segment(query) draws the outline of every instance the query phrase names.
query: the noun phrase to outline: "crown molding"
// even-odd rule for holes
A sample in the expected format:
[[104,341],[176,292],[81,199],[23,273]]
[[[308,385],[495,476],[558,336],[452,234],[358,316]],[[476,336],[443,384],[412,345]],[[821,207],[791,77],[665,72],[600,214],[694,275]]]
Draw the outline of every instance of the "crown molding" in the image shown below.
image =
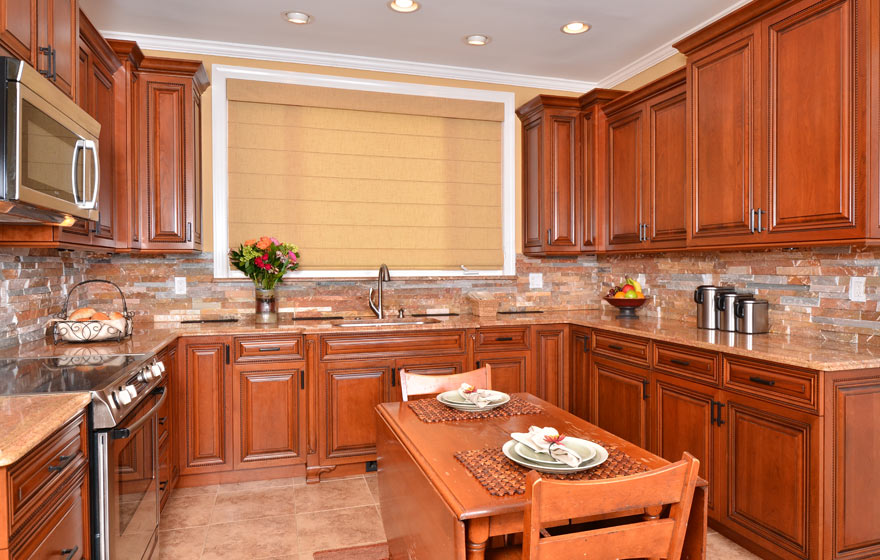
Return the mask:
[[753,0],[738,0],[736,3],[659,47],[602,79],[597,83],[597,87],[604,88],[611,88],[629,79],[643,71],[673,56],[679,52],[672,45],[722,18],[752,1]]
[[247,44],[102,30],[102,34],[107,38],[134,41],[143,49],[291,63],[382,72],[525,87],[540,89],[583,93],[597,87],[595,82],[511,73],[481,69],[360,56]]

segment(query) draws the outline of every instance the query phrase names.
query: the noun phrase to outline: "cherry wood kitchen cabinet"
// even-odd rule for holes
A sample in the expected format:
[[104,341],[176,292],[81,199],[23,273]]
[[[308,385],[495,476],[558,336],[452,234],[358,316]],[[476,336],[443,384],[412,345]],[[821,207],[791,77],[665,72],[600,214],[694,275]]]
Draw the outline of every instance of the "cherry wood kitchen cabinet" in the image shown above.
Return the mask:
[[541,325],[533,328],[533,366],[534,374],[537,380],[537,396],[561,408],[568,408],[566,400],[570,384],[567,354],[568,334],[568,325]]
[[686,116],[685,70],[679,70],[609,103],[603,108],[607,116],[606,133],[607,169],[606,173],[607,247],[609,251],[681,248],[685,246],[687,237],[686,210],[687,203]]
[[157,414],[159,458],[158,480],[160,493],[160,507],[164,508],[179,477],[179,466],[174,438],[175,431],[174,404],[177,400],[174,393],[177,376],[177,345],[176,341],[158,353],[156,359],[164,364],[165,368],[164,378],[160,384],[168,393],[164,404]]
[[646,369],[628,365],[594,355],[591,362],[592,380],[592,420],[596,425],[645,449],[651,449],[649,427],[651,372]]
[[590,420],[591,404],[591,388],[590,377],[591,373],[590,358],[590,330],[580,327],[570,326],[569,362],[571,381],[568,399],[568,410],[574,414],[586,420]]
[[7,54],[30,63],[34,65],[36,54],[36,36],[37,0],[6,0],[0,4],[0,46]]
[[528,325],[524,327],[483,327],[476,329],[471,336],[474,344],[474,368],[479,368],[487,365],[491,366],[492,389],[508,393],[519,392],[537,392],[537,379],[531,366],[532,331]]

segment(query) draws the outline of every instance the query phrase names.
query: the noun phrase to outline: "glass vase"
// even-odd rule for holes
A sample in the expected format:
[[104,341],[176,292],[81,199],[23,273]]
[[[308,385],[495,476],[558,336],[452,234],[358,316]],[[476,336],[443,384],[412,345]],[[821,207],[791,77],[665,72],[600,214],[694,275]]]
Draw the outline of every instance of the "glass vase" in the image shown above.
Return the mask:
[[277,323],[277,303],[275,288],[267,289],[263,289],[255,286],[255,323],[260,324]]

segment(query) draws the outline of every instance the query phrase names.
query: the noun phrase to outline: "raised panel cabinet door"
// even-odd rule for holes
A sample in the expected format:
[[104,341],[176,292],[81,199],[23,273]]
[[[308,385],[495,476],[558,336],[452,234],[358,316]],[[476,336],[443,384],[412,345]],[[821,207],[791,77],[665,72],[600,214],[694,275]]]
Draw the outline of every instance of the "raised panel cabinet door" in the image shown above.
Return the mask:
[[508,352],[506,353],[475,354],[475,364],[477,368],[484,367],[488,364],[491,368],[491,381],[493,390],[501,391],[507,393],[528,392],[528,364],[530,353],[526,352]]
[[184,343],[183,348],[184,371],[179,386],[182,390],[176,392],[180,410],[178,426],[181,471],[182,475],[217,471],[232,470],[233,464],[230,456],[232,440],[229,411],[232,407],[231,396],[232,380],[227,358],[229,351],[229,342],[223,337],[202,339],[193,339]]
[[37,0],[4,0],[0,5],[0,45],[6,49],[17,58],[33,64],[36,53],[35,37],[36,13]]
[[630,366],[616,365],[614,363],[594,356],[592,360],[592,372],[593,392],[592,399],[594,424],[642,448],[648,448],[648,397],[649,371]]
[[818,558],[818,532],[822,530],[817,523],[821,489],[818,474],[820,468],[819,459],[820,418],[811,415],[741,397],[727,396],[725,422],[727,501],[721,522],[747,535],[754,542],[783,557],[802,558]]
[[643,152],[644,140],[644,117],[642,104],[609,118],[607,125],[607,185],[608,249],[642,245],[643,204],[644,158]]
[[553,404],[562,408],[566,407],[565,397],[568,389],[566,361],[567,361],[565,339],[567,332],[565,326],[543,326],[534,328],[535,339],[533,359],[539,397]]
[[376,432],[375,407],[386,400],[392,363],[380,361],[344,362],[321,365],[319,391],[319,453],[322,464],[340,464],[374,460],[376,451]]
[[856,209],[864,206],[865,179],[860,162],[865,155],[863,118],[859,115],[859,106],[866,103],[863,69],[867,49],[855,32],[858,2],[854,0],[810,0],[795,3],[764,22],[768,65],[766,78],[769,86],[769,143],[766,163],[769,167],[769,213],[764,218],[763,226],[769,229],[768,240],[815,240],[864,236],[864,216],[857,218]]
[[299,364],[295,367],[286,367],[282,364],[268,364],[263,366],[252,366],[244,368],[237,368],[233,376],[236,382],[233,398],[234,414],[234,469],[290,465],[304,462],[301,414],[304,404],[305,364]]
[[193,202],[191,206],[191,215],[188,219],[192,222],[192,230],[191,237],[193,248],[197,249],[202,247],[203,216],[202,200],[203,196],[202,173],[201,169],[202,161],[202,133],[201,110],[201,95],[196,88],[192,88],[192,128],[193,132],[192,153],[192,163],[187,170],[192,174],[190,198]]
[[691,160],[692,198],[690,243],[723,245],[754,241],[752,210],[759,206],[756,202],[760,197],[755,182],[755,151],[757,147],[756,114],[759,97],[756,88],[758,69],[758,35],[753,25],[688,56],[689,102],[689,156]]
[[580,148],[578,131],[579,125],[577,111],[557,111],[547,113],[545,127],[549,149],[545,166],[545,188],[543,189],[545,218],[544,222],[547,251],[554,253],[579,251],[579,243],[577,231],[577,192],[579,180],[577,166]]
[[648,205],[645,236],[652,246],[684,247],[687,236],[687,202],[689,194],[687,176],[687,146],[686,91],[684,85],[648,102],[646,109],[649,131],[647,135],[647,177],[645,201]]
[[454,375],[465,371],[465,356],[429,356],[407,357],[396,359],[389,380],[389,401],[394,402],[402,401],[402,395],[400,379],[400,371],[405,370],[410,373],[421,375]]
[[523,184],[523,235],[524,253],[542,253],[544,245],[542,233],[544,221],[544,216],[542,189],[543,163],[543,117],[523,124],[523,158],[522,162]]
[[50,40],[53,50],[53,72],[55,85],[69,96],[74,99],[77,64],[77,24],[78,6],[76,0],[48,0],[50,7]]
[[586,420],[590,418],[590,338],[590,331],[571,327],[570,364],[571,386],[569,398],[569,411]]
[[708,506],[710,517],[719,518],[719,497],[723,492],[719,485],[723,483],[723,477],[717,477],[717,462],[726,456],[719,453],[720,430],[715,421],[715,410],[717,399],[717,390],[658,374],[656,378],[656,410],[653,418],[658,455],[673,462],[681,459],[682,453],[689,452],[700,461],[700,476],[709,482]]

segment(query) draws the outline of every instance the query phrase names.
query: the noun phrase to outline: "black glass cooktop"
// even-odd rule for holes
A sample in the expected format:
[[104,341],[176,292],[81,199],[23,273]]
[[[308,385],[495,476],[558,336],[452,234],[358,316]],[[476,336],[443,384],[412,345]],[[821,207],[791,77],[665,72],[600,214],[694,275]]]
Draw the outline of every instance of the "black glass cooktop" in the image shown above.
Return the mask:
[[39,393],[96,391],[117,382],[120,374],[125,372],[131,365],[144,361],[144,355],[80,355],[43,358],[0,359],[0,395],[13,395]]

